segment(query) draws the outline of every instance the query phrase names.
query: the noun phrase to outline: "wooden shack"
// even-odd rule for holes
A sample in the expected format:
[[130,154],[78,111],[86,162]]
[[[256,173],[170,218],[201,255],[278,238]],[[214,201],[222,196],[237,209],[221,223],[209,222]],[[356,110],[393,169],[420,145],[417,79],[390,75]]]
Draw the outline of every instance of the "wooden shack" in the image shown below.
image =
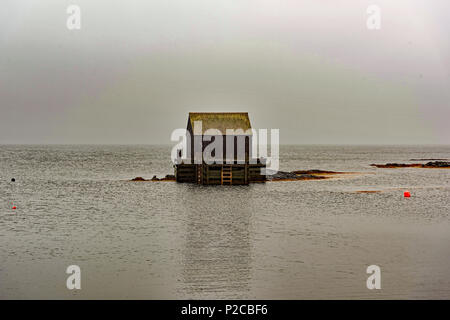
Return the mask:
[[[267,179],[261,172],[261,168],[265,168],[263,161],[252,157],[252,130],[247,112],[211,113],[193,113],[189,113],[187,128],[187,159],[181,159],[174,165],[176,181],[208,185],[244,185],[253,182],[263,182]],[[211,149],[213,143],[216,148]],[[208,153],[208,149],[213,150]]]

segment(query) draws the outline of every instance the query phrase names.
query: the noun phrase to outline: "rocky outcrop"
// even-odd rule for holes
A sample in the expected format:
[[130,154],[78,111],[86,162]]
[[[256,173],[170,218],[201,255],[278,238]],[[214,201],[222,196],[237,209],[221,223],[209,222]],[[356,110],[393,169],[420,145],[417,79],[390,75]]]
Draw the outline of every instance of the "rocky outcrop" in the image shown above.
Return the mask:
[[384,165],[380,164],[372,164],[370,165],[379,168],[431,168],[450,168],[450,162],[442,161],[435,161],[433,162],[429,162],[425,164],[412,164],[392,163],[388,163]]
[[293,171],[294,173],[299,174],[307,174],[311,175],[318,174],[328,175],[329,174],[342,174],[345,172],[338,172],[332,171],[320,170],[314,169],[312,170],[303,170]]
[[160,179],[160,181],[176,181],[176,179],[174,175],[166,175],[165,177]]
[[442,161],[436,161],[432,162],[429,162],[422,166],[425,168],[450,168],[450,162]]
[[131,180],[132,181],[154,181],[152,182],[161,181],[174,181],[176,180],[174,175],[169,175],[169,174],[162,178],[157,178],[157,176],[155,175],[149,180],[141,177],[137,177]]
[[137,177],[131,180],[132,181],[149,181],[141,177]]
[[315,180],[326,179],[327,177],[322,175],[305,173],[303,172],[307,172],[320,171],[322,170],[311,170],[303,171],[299,170],[301,171],[284,172],[286,171],[279,171],[271,175],[267,175],[266,177],[267,181],[285,181],[306,180]]

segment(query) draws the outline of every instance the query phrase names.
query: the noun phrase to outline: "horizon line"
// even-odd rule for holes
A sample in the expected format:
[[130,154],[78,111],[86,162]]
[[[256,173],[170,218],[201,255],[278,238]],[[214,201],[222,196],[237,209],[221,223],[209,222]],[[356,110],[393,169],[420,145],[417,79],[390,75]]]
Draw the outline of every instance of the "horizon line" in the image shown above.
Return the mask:
[[[38,142],[22,143],[18,143],[0,142],[0,146],[37,146],[41,145],[52,146],[172,146],[176,142],[170,143],[83,143],[57,143],[53,142],[45,143]],[[365,143],[367,144],[359,143],[280,143],[279,146],[449,146],[450,148],[450,144],[440,143],[420,143],[416,144],[410,143]],[[270,146],[270,142],[268,145]]]

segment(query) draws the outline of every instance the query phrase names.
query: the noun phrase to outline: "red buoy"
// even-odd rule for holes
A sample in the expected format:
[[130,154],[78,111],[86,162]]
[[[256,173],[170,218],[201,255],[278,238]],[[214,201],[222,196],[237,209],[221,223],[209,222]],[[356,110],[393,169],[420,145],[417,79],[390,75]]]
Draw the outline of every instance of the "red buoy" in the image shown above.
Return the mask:
[[409,191],[405,191],[404,193],[404,197],[405,197],[409,198],[411,195]]
[[18,208],[15,206],[13,206],[12,209],[15,210]]

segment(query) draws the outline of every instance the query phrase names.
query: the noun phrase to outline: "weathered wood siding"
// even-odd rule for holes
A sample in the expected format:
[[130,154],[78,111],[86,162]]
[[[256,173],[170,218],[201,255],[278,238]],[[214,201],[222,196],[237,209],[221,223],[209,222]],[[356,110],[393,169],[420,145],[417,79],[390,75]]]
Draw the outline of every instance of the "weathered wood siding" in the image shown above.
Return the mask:
[[[266,182],[266,177],[261,174],[261,169],[266,166],[263,164],[233,164],[229,165],[225,164],[211,164],[213,165],[203,164],[199,165],[193,164],[179,164],[175,166],[175,174],[177,182],[186,183],[194,183],[208,185],[219,185],[224,184],[239,185],[243,185],[255,182]],[[224,167],[231,171],[231,183],[228,182],[228,178],[224,181],[223,173]]]

